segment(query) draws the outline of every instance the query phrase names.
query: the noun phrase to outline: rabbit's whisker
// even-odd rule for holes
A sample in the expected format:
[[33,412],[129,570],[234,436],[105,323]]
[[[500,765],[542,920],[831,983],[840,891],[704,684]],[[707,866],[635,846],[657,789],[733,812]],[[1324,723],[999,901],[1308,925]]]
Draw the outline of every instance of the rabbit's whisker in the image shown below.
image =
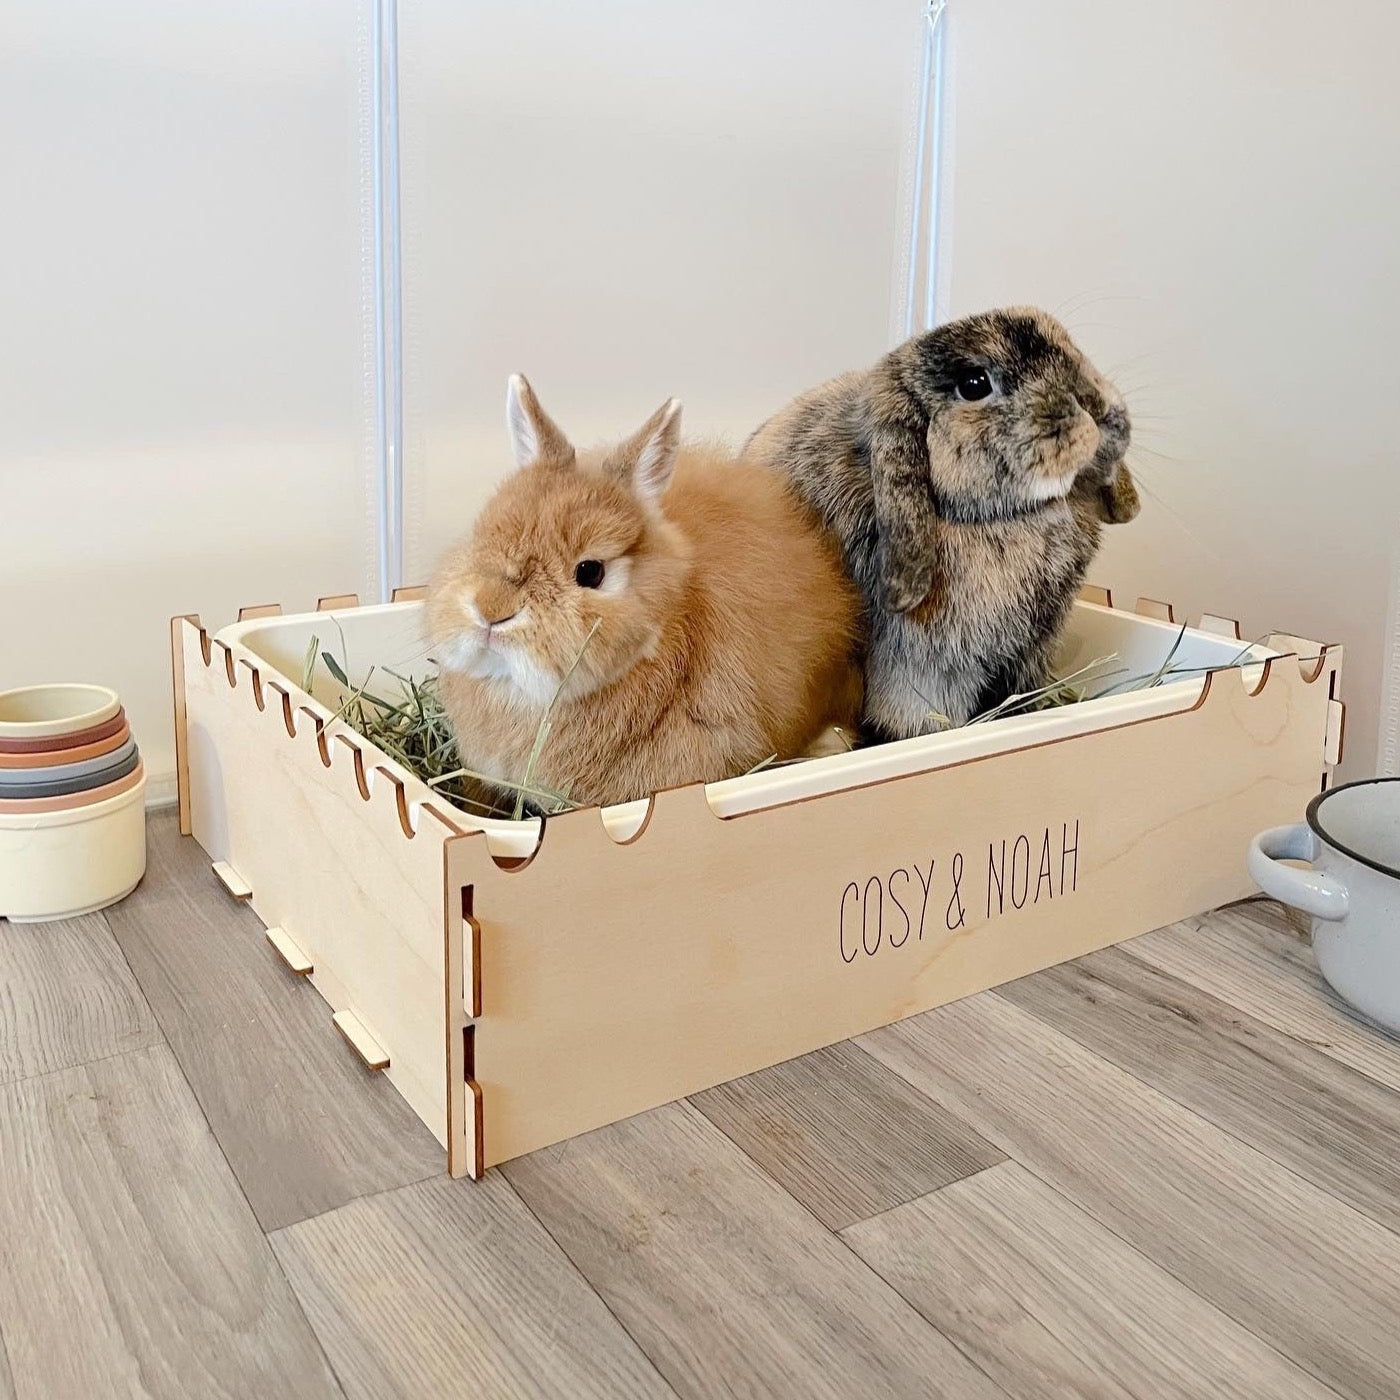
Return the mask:
[[1161,451],[1134,440],[1131,450],[1135,453],[1144,453],[1161,461],[1180,465],[1183,459]]
[[1130,301],[1144,302],[1148,299],[1138,295],[1087,290],[1083,292],[1072,294],[1060,303],[1060,308],[1051,313],[1064,322],[1071,316],[1095,306],[1108,303]]

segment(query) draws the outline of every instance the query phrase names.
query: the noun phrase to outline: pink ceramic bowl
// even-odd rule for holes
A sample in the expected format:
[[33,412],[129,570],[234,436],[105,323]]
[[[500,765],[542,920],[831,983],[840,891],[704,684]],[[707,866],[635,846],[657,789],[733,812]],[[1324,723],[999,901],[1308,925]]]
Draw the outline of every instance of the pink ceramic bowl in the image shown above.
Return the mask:
[[[119,711],[114,719],[97,728],[111,731],[100,738],[81,743],[69,743],[61,747],[29,749],[11,753],[0,746],[0,772],[33,769],[44,769],[56,766],[83,762],[115,752],[131,739],[131,732],[123,711]],[[84,734],[97,731],[80,731],[78,737]]]

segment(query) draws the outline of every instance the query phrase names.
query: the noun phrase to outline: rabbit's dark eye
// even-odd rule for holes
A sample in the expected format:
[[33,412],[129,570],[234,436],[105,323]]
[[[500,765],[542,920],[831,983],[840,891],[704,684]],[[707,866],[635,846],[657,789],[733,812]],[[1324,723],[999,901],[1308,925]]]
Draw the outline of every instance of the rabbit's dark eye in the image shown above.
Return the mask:
[[966,401],[977,401],[987,398],[993,391],[993,383],[987,371],[979,367],[968,366],[960,369],[956,372],[955,387],[957,398]]
[[581,588],[596,589],[602,584],[605,576],[605,566],[602,561],[590,559],[579,562],[575,570],[575,581]]

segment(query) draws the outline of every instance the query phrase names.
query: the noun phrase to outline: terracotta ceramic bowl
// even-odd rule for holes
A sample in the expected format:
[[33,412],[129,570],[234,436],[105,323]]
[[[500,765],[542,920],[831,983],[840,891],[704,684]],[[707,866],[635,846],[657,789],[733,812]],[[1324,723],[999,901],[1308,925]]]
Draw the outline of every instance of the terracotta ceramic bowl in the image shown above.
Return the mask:
[[57,797],[84,792],[115,781],[133,771],[140,759],[134,739],[130,739],[124,745],[110,754],[75,764],[39,769],[16,770],[0,769],[0,799],[6,800]]
[[132,735],[123,712],[119,711],[118,716],[97,728],[112,731],[93,741],[50,748],[37,748],[19,752],[7,752],[0,746],[0,782],[6,773],[27,770],[44,770],[62,765],[77,764],[110,755],[131,741]]
[[55,754],[69,748],[81,747],[91,743],[105,740],[121,730],[127,723],[124,710],[119,707],[117,712],[112,718],[90,728],[63,735],[25,739],[7,739],[0,736],[0,755]]
[[26,744],[26,749],[9,751],[30,751],[28,746],[37,740],[41,744],[96,728],[116,717],[121,709],[117,693],[105,687],[73,684],[56,684],[26,687],[0,692],[0,745]]
[[144,766],[138,759],[135,767],[124,776],[98,787],[75,794],[25,799],[11,799],[0,797],[0,815],[13,816],[39,815],[44,813],[65,811],[104,802],[110,798],[119,796],[143,784],[145,780]]

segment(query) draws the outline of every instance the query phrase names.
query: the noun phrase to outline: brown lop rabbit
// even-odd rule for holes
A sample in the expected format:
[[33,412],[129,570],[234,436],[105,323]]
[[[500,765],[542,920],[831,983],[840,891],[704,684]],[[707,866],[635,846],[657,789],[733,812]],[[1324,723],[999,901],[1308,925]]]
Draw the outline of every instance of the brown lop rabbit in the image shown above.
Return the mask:
[[1128,522],[1139,512],[1138,494],[1123,457],[1132,436],[1128,412],[1116,388],[1096,370],[1056,320],[1034,308],[1009,308],[946,323],[899,346],[868,371],[848,373],[802,395],[757,429],[744,452],[784,473],[841,543],[847,568],[864,595],[868,636],[864,668],[864,730],[875,739],[905,738],[969,719],[1047,682],[1057,639],[1100,540],[1102,524]]
[[515,375],[508,386],[507,419],[517,466],[481,513],[469,537],[443,559],[426,597],[427,632],[440,668],[442,697],[466,766],[492,779],[521,783],[545,709],[554,701],[547,739],[534,767],[532,783],[583,805],[603,805],[644,796],[658,789],[740,775],[771,756],[800,757],[833,725],[853,725],[859,711],[859,673],[853,659],[860,605],[832,543],[775,472],[713,448],[680,443],[680,402],[671,399],[625,442],[582,458],[542,409],[525,378]]

